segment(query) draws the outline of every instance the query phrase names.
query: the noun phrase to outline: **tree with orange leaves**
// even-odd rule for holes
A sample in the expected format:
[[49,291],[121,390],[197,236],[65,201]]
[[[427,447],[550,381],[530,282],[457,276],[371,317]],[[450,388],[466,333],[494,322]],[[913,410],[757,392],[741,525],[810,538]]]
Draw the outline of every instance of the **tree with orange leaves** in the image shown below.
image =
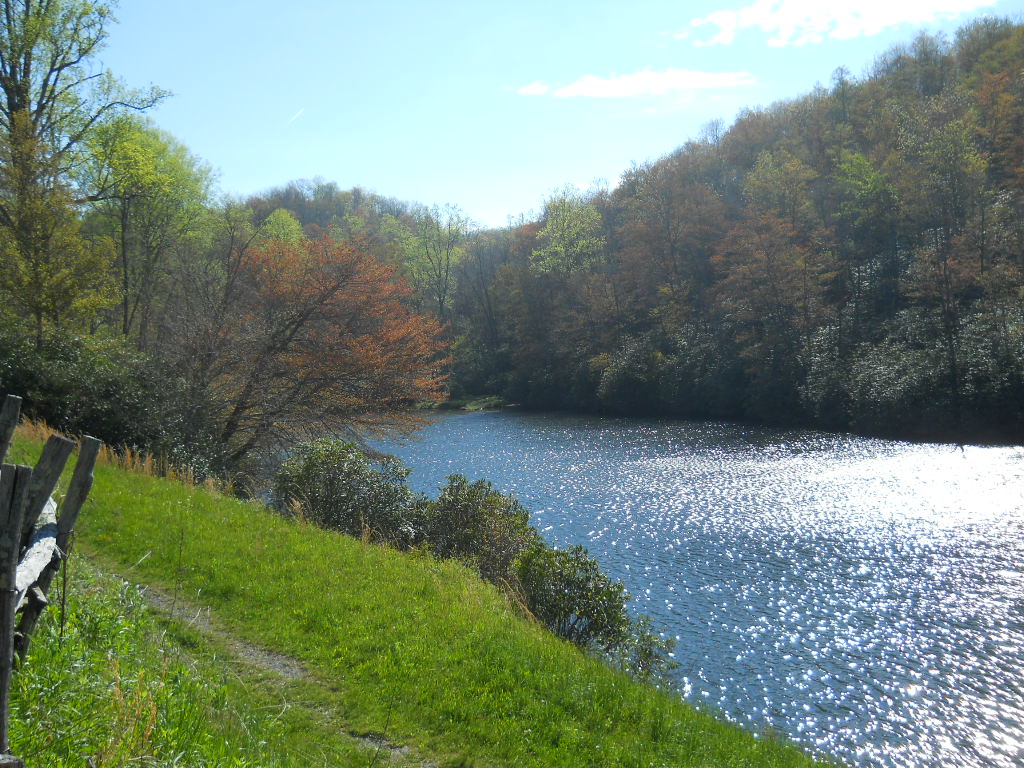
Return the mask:
[[396,277],[394,269],[378,263],[362,243],[339,242],[326,235],[311,239],[289,240],[268,238],[259,230],[252,230],[243,216],[227,211],[218,262],[183,276],[178,333],[173,342],[188,377],[218,412],[213,414],[227,467],[238,467],[254,450],[314,434],[362,431],[387,431],[409,425],[406,407],[415,402],[442,398],[444,357],[441,329],[436,320],[412,312],[407,305],[411,289]]

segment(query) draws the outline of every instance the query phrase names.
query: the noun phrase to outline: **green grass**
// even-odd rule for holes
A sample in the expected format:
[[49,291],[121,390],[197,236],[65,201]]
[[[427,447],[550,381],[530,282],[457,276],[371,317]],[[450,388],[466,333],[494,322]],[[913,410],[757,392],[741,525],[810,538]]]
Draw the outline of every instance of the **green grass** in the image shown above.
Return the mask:
[[[336,731],[381,735],[442,766],[752,766],[798,766],[812,763],[804,753],[771,737],[758,738],[692,709],[676,697],[634,682],[519,616],[493,588],[457,562],[438,562],[425,554],[404,554],[280,518],[260,505],[218,496],[194,487],[99,466],[91,499],[80,520],[77,545],[105,566],[137,582],[156,585],[210,609],[234,636],[301,660],[312,679],[290,684],[263,679],[259,684],[303,702],[301,712],[329,712]],[[285,757],[317,735],[282,726],[276,751]],[[366,765],[364,752],[354,750],[349,757],[300,764]],[[36,444],[17,443],[14,458],[30,463]],[[240,741],[238,755],[250,749]]]
[[309,765],[372,765],[372,753],[342,735],[321,718],[309,718],[310,711],[288,705],[277,685],[278,681],[254,669],[180,623],[171,621],[148,610],[141,593],[122,579],[106,575],[87,560],[76,555],[70,569],[66,606],[61,607],[61,585],[55,585],[54,603],[34,636],[29,663],[15,676],[12,691],[11,751],[31,766],[112,768],[126,765],[246,768],[298,768]]

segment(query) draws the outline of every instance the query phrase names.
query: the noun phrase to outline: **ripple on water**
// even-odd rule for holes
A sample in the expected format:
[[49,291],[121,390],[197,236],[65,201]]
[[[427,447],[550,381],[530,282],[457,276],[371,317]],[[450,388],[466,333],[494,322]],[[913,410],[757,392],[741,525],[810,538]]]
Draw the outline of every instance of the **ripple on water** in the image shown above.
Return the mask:
[[723,425],[498,414],[472,414],[440,419],[417,442],[385,448],[405,459],[418,490],[432,491],[452,472],[491,479],[499,488],[516,493],[534,513],[534,522],[555,545],[582,543],[634,594],[634,606],[678,639],[676,680],[684,697],[757,729],[774,728],[805,744],[862,766],[1008,766],[1024,764],[1024,451],[1018,448],[952,447]]

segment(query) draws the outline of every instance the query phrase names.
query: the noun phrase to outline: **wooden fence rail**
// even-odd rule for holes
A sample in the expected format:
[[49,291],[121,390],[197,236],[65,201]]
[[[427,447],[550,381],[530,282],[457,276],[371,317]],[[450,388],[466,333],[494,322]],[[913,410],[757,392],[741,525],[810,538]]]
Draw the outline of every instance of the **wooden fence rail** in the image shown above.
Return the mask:
[[[74,472],[59,512],[51,495],[76,444],[65,438],[53,435],[48,440],[34,469],[27,466],[6,464],[0,465],[0,768],[23,766],[23,762],[9,754],[9,699],[11,678],[17,664],[24,663],[32,634],[47,603],[47,593],[69,551],[73,529],[92,484],[93,471],[101,442],[91,437],[83,438]],[[20,416],[21,398],[8,395],[0,411],[0,462],[5,457]]]

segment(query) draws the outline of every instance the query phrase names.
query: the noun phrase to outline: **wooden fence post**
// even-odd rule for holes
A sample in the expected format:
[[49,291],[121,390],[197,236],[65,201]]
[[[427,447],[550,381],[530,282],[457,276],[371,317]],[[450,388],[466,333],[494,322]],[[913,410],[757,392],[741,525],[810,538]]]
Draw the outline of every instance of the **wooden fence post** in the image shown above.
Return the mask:
[[23,766],[22,762],[8,754],[9,716],[9,696],[14,654],[14,625],[16,577],[22,528],[32,475],[30,467],[5,464],[0,467],[0,766]]
[[21,549],[26,546],[39,516],[58,483],[61,474],[75,446],[73,441],[57,435],[52,435],[45,444],[41,455],[33,471],[31,484],[23,521],[20,542]]
[[94,468],[102,442],[93,437],[85,436],[82,441],[76,466],[56,523],[55,535],[57,556],[51,559],[35,581],[36,586],[21,612],[15,637],[16,660],[19,665],[24,663],[35,627],[46,604],[45,597],[62,564],[70,553],[71,535],[81,509],[92,486]]
[[4,461],[7,451],[15,430],[19,422],[22,398],[14,395],[7,395],[0,411],[0,464]]

